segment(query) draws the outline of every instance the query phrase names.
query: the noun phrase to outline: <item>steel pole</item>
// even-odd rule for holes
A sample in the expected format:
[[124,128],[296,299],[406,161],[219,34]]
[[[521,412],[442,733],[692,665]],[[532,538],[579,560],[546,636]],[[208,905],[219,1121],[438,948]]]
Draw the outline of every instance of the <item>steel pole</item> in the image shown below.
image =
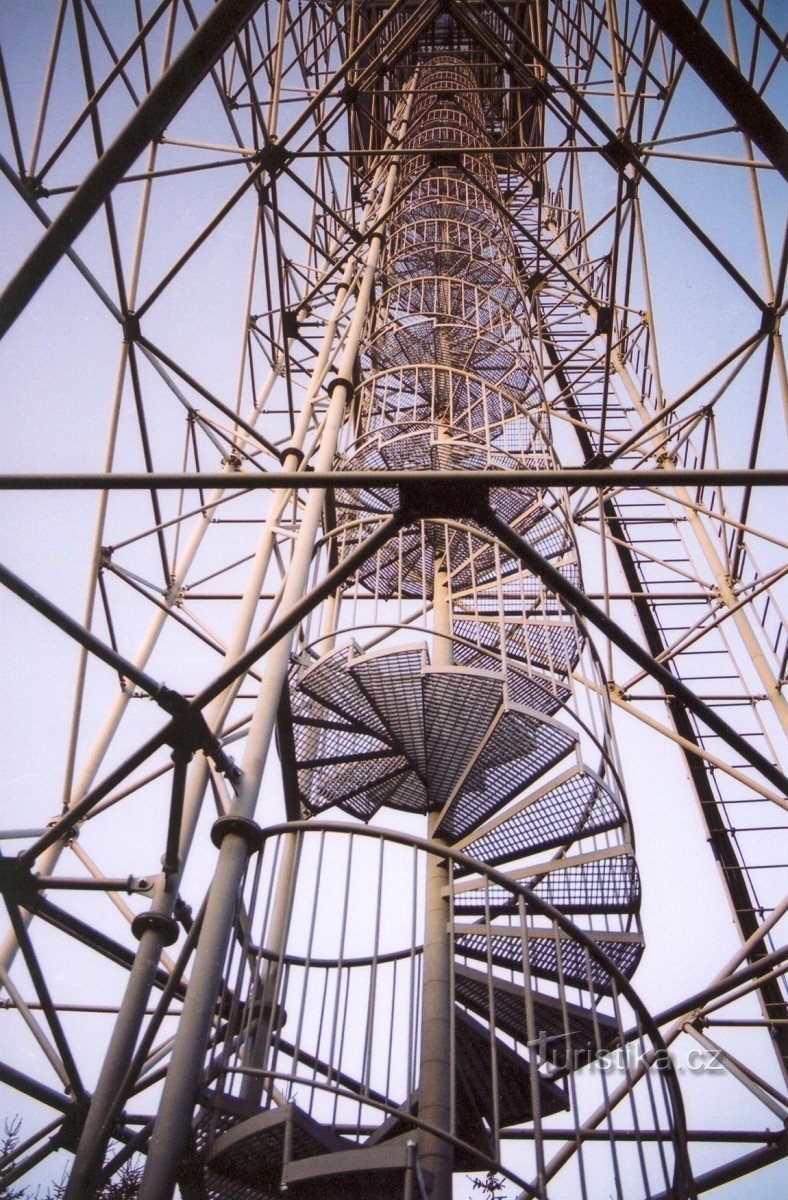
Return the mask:
[[782,792],[788,795],[788,781],[779,769],[755,749],[723,720],[674,674],[657,661],[600,608],[546,560],[523,538],[490,509],[484,520],[489,530],[529,569],[583,618],[591,623],[658,682],[668,694],[677,698],[751,765]]
[[[183,871],[190,850],[209,777],[209,764],[205,755],[198,755],[191,766],[186,790],[179,847],[179,870],[173,875],[160,875],[155,883],[149,912],[158,918],[143,933],[74,1160],[64,1200],[87,1200],[99,1187],[98,1172],[118,1114],[125,1101],[123,1086],[139,1035],[162,950],[168,942],[166,922],[172,918]],[[358,265],[356,258],[350,259],[342,276],[301,410],[287,451],[283,454],[283,466],[293,472],[305,444],[314,415],[314,407],[336,342],[339,324]],[[276,528],[292,493],[284,490],[275,497],[266,519],[226,653],[226,661],[233,662],[246,649],[275,542]],[[230,684],[212,703],[205,716],[210,729],[219,737],[243,677]],[[362,229],[372,213],[368,204],[362,219]],[[383,176],[382,165],[376,175]]]
[[[189,1132],[209,1031],[240,887],[250,848],[241,833],[230,832],[223,838],[190,983],[151,1141],[138,1200],[159,1200],[172,1194],[181,1153]],[[241,782],[231,815],[249,821],[254,815],[281,694],[287,675],[295,630],[290,632],[271,651],[249,730]],[[342,426],[353,391],[352,376],[383,241],[381,231],[371,235],[364,272],[337,379],[333,384],[331,401],[324,424],[316,468],[327,471],[332,466]],[[281,606],[285,612],[297,604],[307,586],[314,545],[322,517],[324,490],[315,490],[309,493],[288,573]],[[396,164],[391,164],[381,203],[383,212],[390,206],[397,174]]]
[[[450,936],[449,869],[448,860],[430,852],[426,857],[421,1050],[419,1085],[419,1117],[428,1125],[452,1135],[453,1116],[451,1100],[453,1090],[454,1048],[452,1044],[452,953]],[[430,1200],[452,1200],[453,1144],[429,1130],[420,1129],[417,1140],[419,1165],[431,1181]],[[445,554],[436,561],[433,594],[433,665],[440,668],[449,668],[453,663],[451,613],[447,558]],[[428,837],[434,840],[439,813],[431,813],[428,822]]]
[[0,338],[4,335],[48,276],[138,157],[179,111],[232,40],[238,30],[253,14],[260,0],[218,0],[181,52],[139,105],[131,119],[90,171],[80,186],[48,228],[36,247],[0,297]]

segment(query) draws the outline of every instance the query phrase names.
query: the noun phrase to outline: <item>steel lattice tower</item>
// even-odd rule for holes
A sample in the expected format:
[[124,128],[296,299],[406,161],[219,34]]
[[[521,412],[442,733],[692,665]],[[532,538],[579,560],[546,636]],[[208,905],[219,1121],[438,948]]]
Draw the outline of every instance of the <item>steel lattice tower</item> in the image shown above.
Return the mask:
[[786,375],[779,331],[786,264],[781,218],[788,140],[774,110],[786,69],[776,6],[721,0],[693,12],[680,0],[364,4],[54,0],[0,8],[6,227],[13,229],[0,305],[7,441],[6,524],[8,762],[0,878],[10,924],[2,947],[4,1112],[13,1123],[0,1162],[0,1189],[68,1174],[67,1200],[95,1195],[130,1162],[140,1162],[139,1196],[251,1200],[274,1196],[449,1200],[500,1174],[520,1197],[775,1196],[786,1150],[785,832],[786,784],[779,767],[787,636],[778,601],[785,546],[779,516]]

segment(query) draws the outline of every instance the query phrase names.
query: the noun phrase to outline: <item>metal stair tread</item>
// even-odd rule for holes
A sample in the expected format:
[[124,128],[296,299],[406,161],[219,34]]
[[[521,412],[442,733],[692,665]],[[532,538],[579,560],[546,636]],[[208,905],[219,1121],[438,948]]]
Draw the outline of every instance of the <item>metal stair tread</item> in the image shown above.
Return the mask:
[[297,686],[302,692],[316,700],[327,709],[345,718],[349,717],[358,722],[369,732],[385,736],[385,725],[357,687],[346,669],[353,657],[358,655],[359,647],[352,641],[333,653],[319,660],[298,675]]
[[[433,667],[423,673],[422,680],[425,721],[425,746],[427,766],[427,788],[430,805],[437,809],[449,797],[459,778],[464,775],[471,759],[503,701],[503,678],[474,668],[454,667],[437,669]],[[473,679],[474,687],[468,686]]]
[[297,1197],[319,1197],[348,1196],[347,1188],[385,1187],[387,1183],[393,1187],[398,1186],[401,1195],[402,1179],[408,1160],[407,1133],[377,1144],[360,1146],[350,1143],[337,1151],[296,1158],[285,1164],[282,1171],[282,1186],[287,1188],[288,1193]]
[[510,801],[570,753],[577,744],[577,734],[544,714],[523,706],[510,703],[503,708],[499,718],[481,749],[476,761],[458,784],[444,806],[435,834],[453,842],[465,837],[496,810]]
[[423,779],[425,770],[423,709],[420,679],[423,667],[426,662],[426,648],[421,644],[358,656],[349,662],[348,670],[379,715],[391,737]]
[[[562,934],[558,939],[552,929],[527,926],[528,961],[531,974],[556,982],[562,976],[564,983],[587,989],[590,983],[608,995],[612,989],[612,976],[603,964],[595,959],[581,944]],[[519,927],[490,927],[482,925],[460,925],[454,924],[455,954],[484,962],[491,961],[496,965],[523,972],[523,933]],[[628,979],[634,971],[645,948],[641,932],[585,930],[586,934]],[[560,973],[557,948],[560,944]]]
[[493,866],[499,866],[530,853],[559,846],[578,838],[622,827],[626,822],[625,810],[604,782],[585,765],[577,764],[510,807],[499,812],[457,844],[462,851]]
[[[484,1116],[489,1126],[494,1128],[497,1107],[498,1127],[503,1128],[533,1120],[535,1115],[533,1102],[530,1058],[517,1052],[460,1008],[455,1008],[455,1021],[458,1077],[462,1079],[477,1108]],[[542,1116],[569,1109],[564,1092],[550,1081],[538,1076],[539,1109]],[[493,1050],[497,1066],[494,1076],[497,1081],[497,1098],[493,1093],[493,1086],[489,1063]]]
[[265,1110],[246,1118],[219,1135],[207,1153],[206,1166],[212,1171],[250,1185],[278,1191],[281,1181],[284,1153],[287,1144],[294,1159],[317,1153],[336,1152],[349,1145],[291,1103],[274,1109]]
[[455,963],[455,1000],[486,1021],[491,1021],[489,995],[492,988],[495,1028],[526,1046],[534,1053],[560,1067],[567,1067],[568,1051],[575,1066],[584,1065],[583,1054],[612,1046],[619,1034],[619,1026],[615,1019],[597,1009],[594,1013],[566,999],[531,990],[534,1021],[533,1030],[529,1036],[526,1012],[525,992],[522,984],[477,970],[461,963]]
[[[639,875],[631,845],[624,843],[574,854],[557,856],[545,862],[532,863],[502,874],[516,884],[521,884],[566,914],[631,914],[639,911],[640,895]],[[453,891],[455,912],[466,913],[504,910],[512,905],[511,892],[498,884],[488,885],[482,878],[471,876],[464,882],[455,886]]]

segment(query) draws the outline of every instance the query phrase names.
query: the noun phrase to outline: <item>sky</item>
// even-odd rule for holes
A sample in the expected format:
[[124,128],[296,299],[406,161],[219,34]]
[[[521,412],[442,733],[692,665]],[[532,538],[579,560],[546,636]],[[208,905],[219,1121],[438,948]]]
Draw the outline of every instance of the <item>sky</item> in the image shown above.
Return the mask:
[[[61,263],[0,346],[0,372],[4,402],[3,471],[102,470],[120,350],[117,324],[68,263]],[[643,922],[649,949],[635,978],[639,991],[656,1010],[706,983],[733,952],[737,938],[678,752],[629,716],[616,717],[643,882]],[[74,646],[14,597],[4,598],[3,675],[10,683],[3,697],[7,747],[0,825],[40,829],[59,809],[77,655]],[[674,397],[757,326],[752,307],[659,200],[640,186],[664,392]],[[240,385],[246,410],[253,382],[242,361],[242,335],[249,255],[256,221],[255,205],[248,195],[146,317],[145,332],[213,391],[232,403]],[[6,494],[0,559],[77,618],[82,620],[97,501],[87,493]],[[750,204],[750,181],[741,167],[654,159],[654,170],[758,289],[762,275]],[[244,169],[236,164],[157,181],[139,277],[142,297],[241,178]],[[47,0],[28,3],[0,0],[0,39],[25,146],[29,146],[55,4]],[[119,805],[109,834],[96,843],[107,875],[143,874],[156,868],[150,851],[161,828],[161,788],[127,812]],[[204,91],[166,132],[169,138],[207,142],[209,150],[162,146],[160,164],[231,160],[226,120]],[[140,365],[148,406],[155,466],[177,469],[184,460],[183,408],[173,391],[145,361]],[[739,463],[749,439],[752,407],[759,383],[760,354],[743,370],[716,408],[720,462]],[[152,659],[152,672],[188,692],[215,667],[216,654],[176,633]],[[725,126],[725,115],[700,82],[686,72],[663,138]],[[0,270],[5,280],[35,243],[41,226],[6,184],[0,190],[0,220],[12,236],[0,239]],[[58,68],[42,158],[81,101],[72,41]],[[686,1086],[691,1125],[708,1115],[740,1117],[741,1088],[723,1094],[715,1081],[694,1078]],[[110,578],[121,646],[130,654],[149,618],[148,604]],[[82,759],[116,690],[111,671],[91,666],[85,726],[78,759]],[[114,546],[151,522],[149,503],[143,494],[111,501],[108,536]],[[206,545],[205,570],[248,552],[253,524],[216,527]],[[758,169],[764,221],[772,253],[779,253],[784,207],[777,173]],[[138,469],[143,457],[128,383],[119,418],[116,466]],[[104,225],[96,219],[78,241],[78,249],[110,292],[115,292]],[[587,225],[610,204],[611,170],[588,155],[584,164]],[[142,186],[129,183],[115,201],[127,269]],[[784,430],[778,405],[770,401],[765,420],[761,466],[784,462]],[[55,188],[78,178],[93,151],[84,130],[48,181]],[[158,724],[153,707],[142,700],[116,743],[118,758]],[[83,977],[65,959],[53,967],[52,987],[61,999],[84,996]],[[774,1196],[776,1169],[719,1193],[733,1200]],[[757,498],[753,510],[758,524],[779,533],[782,513],[773,498]],[[740,138],[727,134],[702,139],[704,154],[740,157]],[[197,888],[213,866],[213,852],[202,837],[188,868]],[[122,563],[148,578],[153,569],[147,541],[120,554]],[[118,127],[131,111],[130,97],[115,89],[105,110],[109,129]],[[599,579],[595,534],[580,537],[588,559],[587,580]],[[301,220],[304,193],[283,188],[286,210]],[[93,1037],[85,1018],[71,1017],[69,1026],[82,1046]],[[563,462],[579,461],[574,444],[560,430],[556,435]],[[105,13],[118,38],[129,13],[113,5]],[[201,431],[202,462],[218,468],[220,455]],[[259,521],[265,503],[260,495],[244,505],[244,521]],[[777,76],[765,94],[775,106],[785,100],[785,82]],[[230,606],[221,601],[206,620],[225,629]],[[107,928],[123,929],[123,918],[104,901]],[[779,548],[757,544],[766,564],[779,560]],[[601,252],[610,242],[609,224],[590,243]],[[722,6],[712,4],[712,28],[722,37]],[[185,383],[182,391],[203,412],[211,408]],[[763,1047],[752,1047],[753,1060],[770,1072]],[[293,233],[288,243],[296,262],[304,248]],[[273,394],[272,407],[286,403],[281,379]],[[225,577],[232,588],[245,573],[243,564]],[[4,125],[2,152],[10,161],[14,152]],[[618,605],[616,616],[632,629],[632,617]],[[165,497],[165,514],[174,514],[177,496]],[[271,425],[280,436],[283,419],[272,414]],[[46,210],[55,212],[60,201],[51,197]],[[275,788],[275,764],[265,786]],[[616,661],[624,679],[633,672]],[[99,912],[91,896],[85,911]]]

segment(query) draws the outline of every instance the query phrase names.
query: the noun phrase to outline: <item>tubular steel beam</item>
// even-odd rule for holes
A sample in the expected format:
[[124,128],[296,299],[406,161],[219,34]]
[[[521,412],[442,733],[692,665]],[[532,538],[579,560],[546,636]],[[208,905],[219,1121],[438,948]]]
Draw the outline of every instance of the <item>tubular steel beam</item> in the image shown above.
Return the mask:
[[[741,985],[754,979],[780,965],[788,959],[788,946],[784,946],[773,952],[767,953],[756,961],[682,1000],[654,1016],[655,1023],[661,1026],[682,1017],[690,1016],[714,1000],[721,998]],[[639,1031],[634,1027],[624,1034],[622,1040],[627,1041],[638,1036]]]
[[[788,1134],[784,1133],[775,1137],[774,1143],[745,1155],[695,1178],[694,1182],[698,1195],[749,1175],[758,1170],[780,1160],[788,1155]],[[675,1192],[662,1192],[654,1200],[674,1200]]]
[[168,737],[173,745],[186,745],[192,750],[199,748],[215,761],[221,771],[232,773],[233,764],[223,753],[219,742],[210,732],[200,712],[176,691],[155,680],[105,643],[0,563],[0,582],[29,604],[91,653],[143,689],[161,709],[173,718]]
[[784,178],[788,179],[788,133],[782,123],[682,0],[640,0],[640,5],[654,21],[700,78],[731,115],[739,127],[757,146]]
[[600,608],[540,555],[527,541],[513,530],[490,508],[485,518],[486,527],[528,568],[541,578],[543,582],[582,617],[598,629],[660,684],[668,694],[674,696],[740,755],[783,793],[788,795],[788,780],[778,768],[757,751],[675,675],[658,662]]
[[259,0],[218,0],[181,52],[153,87],[124,128],[88,173],[80,186],[54,220],[0,297],[0,338],[4,335],[105,201],[112,190],[151,141],[160,135],[166,126],[176,115],[232,40],[238,30],[259,6]]
[[[247,809],[252,808],[259,782],[253,776],[255,763],[247,770],[245,755],[243,783],[253,793],[252,804],[242,791],[236,798],[231,818],[241,818],[241,824],[222,835],[219,861],[210,895],[214,907],[209,906],[198,952],[161,1103],[151,1139],[148,1161],[141,1187],[141,1200],[159,1200],[172,1192],[177,1161],[188,1132],[190,1114],[221,967],[221,960],[229,933],[236,888],[251,849],[243,834],[243,824],[251,819]],[[191,702],[195,709],[205,706],[251,666],[267,650],[277,646],[285,663],[289,654],[288,635],[318,602],[327,597],[402,526],[404,519],[401,513],[394,514],[301,600],[291,606],[287,615]],[[257,709],[266,720],[270,696],[264,694],[265,681]],[[259,757],[259,745],[254,743],[252,751],[259,761],[258,776],[262,776],[263,757]],[[278,710],[283,678],[278,678],[275,706]],[[277,663],[269,664],[269,675],[278,675]],[[260,745],[263,740],[253,723]],[[322,503],[314,509],[319,514]]]
[[[242,490],[380,487],[385,488],[398,487],[416,478],[425,485],[445,486],[446,473],[433,470],[401,470],[355,471],[314,471],[240,472],[229,475],[225,472],[181,473],[177,472],[147,473],[116,472],[111,474],[91,473],[0,474],[0,491],[51,491],[184,489],[227,487],[228,483]],[[475,471],[471,470],[453,470],[450,478],[459,490],[478,482],[491,487],[579,487],[610,488],[615,487],[714,486],[788,486],[788,470],[773,468],[725,468],[675,469],[668,472],[662,468],[620,469],[597,467],[568,467],[548,469]]]
[[[624,162],[647,182],[651,188],[744,292],[762,314],[770,310],[762,297],[679,202],[670,190],[658,180],[645,164],[635,146],[625,138],[619,138],[615,131],[601,116],[580,89],[572,83],[565,71],[554,64],[527,35],[518,30],[505,10],[496,0],[488,0],[488,5],[510,31],[521,36],[528,51],[565,93],[568,99],[606,139],[606,144],[597,148],[604,152],[608,162],[620,169]],[[580,129],[579,116],[572,114],[566,108],[565,115],[570,123]],[[466,12],[466,22],[471,11]]]
[[[694,753],[685,747],[684,760],[693,784],[715,858],[718,863],[742,941],[746,943],[756,934],[758,927],[754,901],[747,875],[741,865],[724,813],[719,805],[705,763]],[[631,590],[634,605],[650,655],[656,660],[667,650],[664,639],[647,595],[641,592],[643,584],[622,520],[613,498],[607,497],[603,502],[603,508],[625,579]],[[551,337],[545,335],[544,344],[570,413],[578,421],[575,427],[578,443],[588,462],[596,458],[596,448],[581,421],[582,414],[575,399],[571,382],[562,367],[560,355]],[[690,746],[700,747],[698,735],[686,707],[676,696],[667,695],[667,707],[677,733]],[[778,981],[768,978],[760,989],[761,1003],[765,1015],[779,1014],[781,1018],[788,1017],[788,1007]],[[783,1072],[788,1080],[788,1024],[777,1022],[771,1025],[771,1033]],[[763,957],[763,947],[756,943],[749,956],[752,962]]]
[[[108,960],[125,969],[130,969],[134,960],[134,952],[98,929],[49,901],[38,893],[32,894],[25,893],[20,900],[20,906],[28,910],[54,928],[74,938],[82,944],[91,948]],[[161,990],[166,987],[169,977],[165,970],[157,968],[154,985]],[[177,994],[180,1000],[185,994],[185,988],[181,988]],[[20,936],[24,936],[25,930],[21,929]]]
[[210,684],[192,699],[191,707],[196,710],[201,709],[250,668],[288,633],[292,631],[317,605],[329,596],[394,535],[398,532],[405,520],[399,513],[390,516],[379,528],[349,554],[291,609],[289,613],[270,629],[242,655],[233,662]]
[[78,1106],[76,1101],[30,1077],[8,1064],[0,1063],[0,1082],[23,1094],[27,1095],[41,1103],[50,1107],[66,1115]]
[[157,699],[162,687],[161,683],[141,670],[54,604],[7,568],[0,563],[0,582],[17,596],[28,604],[87,650],[120,674],[138,686],[153,699]]

